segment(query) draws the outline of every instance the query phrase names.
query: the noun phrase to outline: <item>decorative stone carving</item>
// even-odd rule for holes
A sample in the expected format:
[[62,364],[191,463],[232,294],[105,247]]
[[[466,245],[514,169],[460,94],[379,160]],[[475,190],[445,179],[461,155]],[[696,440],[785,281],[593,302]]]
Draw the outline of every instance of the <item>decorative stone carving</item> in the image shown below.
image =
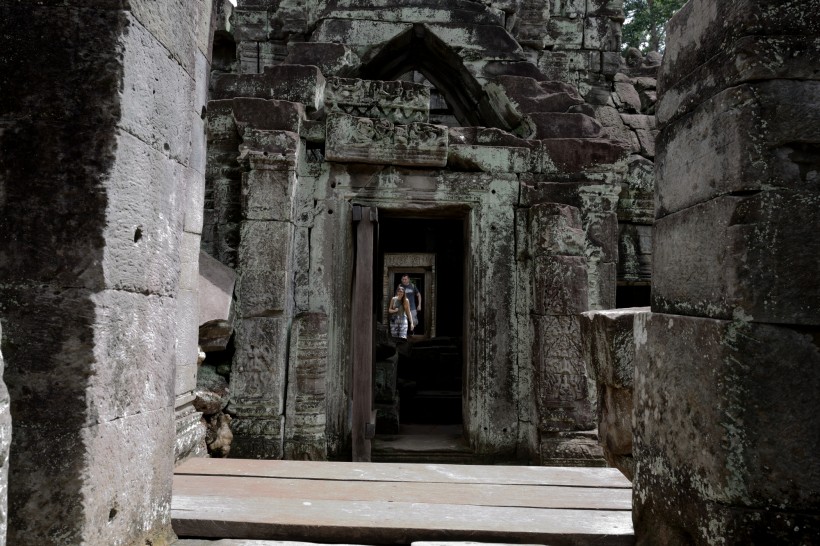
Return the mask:
[[385,119],[394,123],[405,124],[417,122],[425,123],[429,120],[430,98],[430,89],[423,85],[404,81],[385,81],[339,78],[328,78],[325,90],[325,108],[328,113],[343,113],[358,117]]
[[340,114],[328,115],[326,143],[326,157],[328,161],[402,165],[407,166],[423,166],[444,167],[447,162],[448,131],[446,127],[424,123],[414,123],[407,125],[395,125],[386,119],[377,120]]
[[533,354],[538,380],[539,428],[544,431],[588,430],[594,427],[593,407],[591,403],[590,388],[581,351],[578,318],[574,316],[534,316],[536,343]]
[[296,316],[291,329],[290,352],[290,363],[288,372],[287,410],[284,454],[287,459],[310,460],[325,460],[327,456],[326,423],[326,376],[328,353],[328,319],[325,313],[309,313]]

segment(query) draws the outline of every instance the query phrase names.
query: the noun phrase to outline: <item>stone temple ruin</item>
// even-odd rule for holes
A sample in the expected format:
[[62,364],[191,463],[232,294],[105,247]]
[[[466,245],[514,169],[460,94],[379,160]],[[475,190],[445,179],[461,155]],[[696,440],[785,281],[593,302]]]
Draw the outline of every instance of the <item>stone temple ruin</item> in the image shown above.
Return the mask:
[[[169,544],[175,539],[170,524],[171,478],[175,462],[191,456],[367,461],[379,457],[377,439],[413,421],[461,426],[463,462],[615,466],[631,479],[637,544],[813,543],[820,540],[820,337],[820,249],[816,240],[820,159],[820,3],[816,0],[692,0],[669,22],[666,55],[621,55],[622,0],[239,0],[239,6],[206,0],[64,2],[35,5],[0,0],[0,103],[0,314],[6,386],[0,421],[7,544]],[[410,275],[422,294],[421,323],[408,348],[387,339],[387,303],[403,273]]]

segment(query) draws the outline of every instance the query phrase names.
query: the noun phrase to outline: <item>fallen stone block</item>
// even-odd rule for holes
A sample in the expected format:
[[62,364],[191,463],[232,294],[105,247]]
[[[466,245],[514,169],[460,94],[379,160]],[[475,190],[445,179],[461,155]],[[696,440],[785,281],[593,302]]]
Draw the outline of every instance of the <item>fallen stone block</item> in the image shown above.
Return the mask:
[[213,320],[226,320],[230,318],[236,274],[233,269],[224,265],[216,259],[201,251],[199,255],[199,280],[198,285],[199,309],[199,325]]
[[656,220],[654,231],[652,309],[659,312],[727,319],[738,317],[757,322],[812,325],[820,324],[820,241],[814,231],[820,223],[820,193],[773,190],[753,193],[748,196],[723,196]]
[[199,326],[199,344],[200,350],[206,353],[226,350],[228,344],[234,330],[231,322],[227,320],[217,319],[206,322]]

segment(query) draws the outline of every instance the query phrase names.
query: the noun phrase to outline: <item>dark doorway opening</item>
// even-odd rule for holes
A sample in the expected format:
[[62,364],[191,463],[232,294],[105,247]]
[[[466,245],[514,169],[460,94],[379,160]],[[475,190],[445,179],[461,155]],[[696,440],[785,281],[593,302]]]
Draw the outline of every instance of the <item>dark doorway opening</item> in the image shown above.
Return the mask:
[[399,269],[390,272],[388,280],[389,294],[393,293],[405,274],[421,293],[422,309],[427,305],[435,306],[435,335],[429,337],[430,325],[424,324],[424,313],[418,313],[420,326],[406,345],[399,343],[397,354],[397,375],[396,380],[399,398],[399,424],[404,425],[460,425],[462,421],[462,391],[463,357],[462,344],[464,321],[464,273],[465,243],[463,218],[408,218],[380,212],[379,241],[379,259],[383,260],[385,255],[398,253],[435,255],[434,282],[429,282],[430,276],[422,274],[419,268],[406,267],[407,271]]
[[375,295],[383,304],[377,319],[382,328],[389,329],[387,306],[405,274],[421,295],[422,311],[418,311],[419,329],[404,342],[398,342],[395,353],[384,359],[377,358],[375,373],[377,420],[373,460],[385,462],[468,462],[472,454],[463,437],[462,397],[464,368],[463,338],[465,323],[464,319],[466,242],[465,230],[466,212],[458,211],[448,217],[408,217],[399,212],[379,210],[378,263],[375,270],[384,277],[376,289],[383,292]]
[[651,300],[651,287],[649,283],[619,284],[616,288],[616,308],[620,308],[643,307],[650,306]]

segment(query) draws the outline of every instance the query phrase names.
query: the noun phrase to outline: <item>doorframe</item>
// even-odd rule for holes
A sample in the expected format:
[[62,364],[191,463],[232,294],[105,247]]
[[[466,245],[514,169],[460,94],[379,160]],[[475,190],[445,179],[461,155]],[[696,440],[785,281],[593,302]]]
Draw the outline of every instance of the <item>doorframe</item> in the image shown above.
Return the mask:
[[[425,291],[422,300],[425,333],[413,338],[426,339],[436,336],[436,266],[434,253],[395,253],[391,252],[383,254],[382,295],[382,310],[385,310],[395,290],[390,281],[390,277],[394,272],[415,273],[423,273]],[[386,327],[388,326],[389,318],[385,312],[381,323]]]

